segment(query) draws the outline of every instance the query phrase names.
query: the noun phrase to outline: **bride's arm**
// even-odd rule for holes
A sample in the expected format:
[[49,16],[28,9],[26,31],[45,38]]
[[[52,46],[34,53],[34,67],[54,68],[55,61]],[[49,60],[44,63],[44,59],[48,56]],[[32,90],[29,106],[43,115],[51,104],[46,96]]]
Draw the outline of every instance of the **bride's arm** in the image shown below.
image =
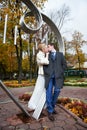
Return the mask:
[[37,64],[41,65],[45,65],[44,64],[46,65],[49,64],[48,55],[50,54],[46,53],[46,58],[45,55],[39,54],[37,54]]

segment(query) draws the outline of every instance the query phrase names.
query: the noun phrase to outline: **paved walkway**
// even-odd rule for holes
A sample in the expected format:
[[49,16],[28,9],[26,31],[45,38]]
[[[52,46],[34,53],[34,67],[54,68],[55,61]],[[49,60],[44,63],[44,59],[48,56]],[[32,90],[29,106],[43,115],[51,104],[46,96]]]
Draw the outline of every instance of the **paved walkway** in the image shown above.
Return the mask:
[[[73,114],[64,109],[62,106],[56,106],[56,109],[58,113],[59,114],[55,115],[55,121],[53,122],[48,119],[46,111],[43,111],[39,120],[36,120],[32,118],[26,118],[21,111],[16,105],[7,95],[0,87],[0,130],[87,130],[87,124],[82,122],[81,119],[78,118]],[[79,99],[87,101],[87,88],[76,87],[64,87],[61,92],[60,96],[64,97],[79,98]],[[29,92],[33,91],[34,87],[26,87],[24,88],[18,88],[10,89],[10,90],[14,96],[15,94],[16,99],[18,99],[19,95],[21,95],[25,93],[25,92]],[[27,102],[21,101],[21,102],[19,101],[26,110],[29,111],[30,115],[32,115],[32,111],[30,111],[27,107]]]

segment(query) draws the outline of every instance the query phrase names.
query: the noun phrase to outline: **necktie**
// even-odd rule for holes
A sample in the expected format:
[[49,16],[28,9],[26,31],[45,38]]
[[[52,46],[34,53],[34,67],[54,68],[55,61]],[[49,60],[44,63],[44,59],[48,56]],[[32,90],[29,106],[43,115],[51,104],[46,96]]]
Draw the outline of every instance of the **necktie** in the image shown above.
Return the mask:
[[51,52],[51,57],[54,62],[55,59],[55,52]]

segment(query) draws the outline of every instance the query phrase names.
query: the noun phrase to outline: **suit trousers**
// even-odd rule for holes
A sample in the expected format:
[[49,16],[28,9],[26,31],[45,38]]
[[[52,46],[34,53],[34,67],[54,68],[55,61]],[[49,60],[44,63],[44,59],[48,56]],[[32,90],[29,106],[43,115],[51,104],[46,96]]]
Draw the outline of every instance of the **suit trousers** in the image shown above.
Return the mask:
[[57,86],[56,85],[55,78],[56,77],[52,76],[48,85],[48,87],[46,91],[46,98],[47,110],[49,113],[53,113],[57,100],[60,92],[60,88]]

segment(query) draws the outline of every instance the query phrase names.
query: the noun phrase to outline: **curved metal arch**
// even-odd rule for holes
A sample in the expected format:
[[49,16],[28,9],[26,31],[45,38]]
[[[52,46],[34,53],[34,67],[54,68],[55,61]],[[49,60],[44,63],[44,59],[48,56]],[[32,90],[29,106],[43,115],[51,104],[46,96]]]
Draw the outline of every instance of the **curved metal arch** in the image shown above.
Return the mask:
[[[20,22],[21,28],[22,28],[24,32],[29,33],[35,33],[41,28],[42,24],[42,17],[41,13],[40,13],[35,5],[29,0],[20,0],[24,3],[26,4],[24,5],[28,5],[27,6],[30,10],[30,12],[25,12],[23,16],[21,16]],[[25,16],[26,17],[31,15],[31,16],[35,16],[35,17],[38,22],[38,24],[36,28],[34,28],[34,29],[28,26],[27,25],[24,20]]]
[[[64,43],[63,43],[61,35],[57,27],[51,19],[44,14],[39,12],[39,11],[35,5],[30,1],[32,0],[21,0],[22,2],[26,4],[31,11],[32,12],[28,12],[23,15],[20,20],[21,28],[22,28],[24,32],[29,33],[35,33],[40,29],[42,25],[42,21],[46,22],[51,28],[55,34],[56,35],[59,46],[59,50],[61,53],[62,51],[64,55],[65,54],[64,45]],[[24,21],[24,18],[28,16],[31,16],[29,15],[34,15],[37,20],[39,24],[37,28],[35,29],[29,28]]]

